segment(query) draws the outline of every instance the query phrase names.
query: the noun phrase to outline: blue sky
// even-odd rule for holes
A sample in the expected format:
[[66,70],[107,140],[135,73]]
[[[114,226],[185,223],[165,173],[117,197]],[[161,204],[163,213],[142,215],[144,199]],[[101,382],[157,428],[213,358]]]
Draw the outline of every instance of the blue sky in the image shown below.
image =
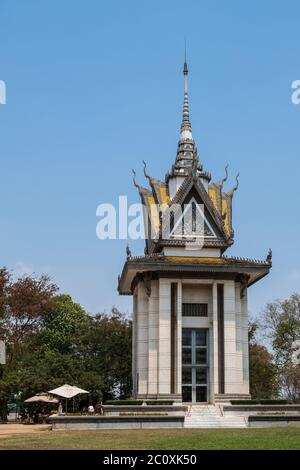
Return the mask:
[[[142,159],[147,160],[149,173],[161,179],[173,163],[176,153],[183,97],[182,63],[185,37],[188,45],[190,111],[194,135],[202,163],[215,179],[220,179],[226,162],[230,165],[229,187],[240,170],[240,187],[234,198],[235,244],[228,254],[265,259],[268,248],[272,246],[274,266],[271,275],[250,289],[250,314],[258,315],[266,303],[300,289],[299,142],[300,107],[291,103],[291,82],[300,78],[299,54],[299,2],[267,0],[247,2],[235,0],[221,1],[139,1],[53,0],[46,2],[35,0],[0,0],[0,77],[7,85],[7,105],[0,105],[0,225],[1,263],[20,274],[24,272],[49,273],[63,291],[69,293],[90,312],[109,310],[112,304],[127,312],[131,312],[131,298],[118,296],[115,286],[125,258],[125,241],[99,241],[96,236],[96,207],[103,202],[116,203],[119,195],[128,195],[130,202],[138,202],[138,196],[132,184],[131,167],[135,167],[142,182]],[[142,242],[130,243],[134,254],[142,254]]]

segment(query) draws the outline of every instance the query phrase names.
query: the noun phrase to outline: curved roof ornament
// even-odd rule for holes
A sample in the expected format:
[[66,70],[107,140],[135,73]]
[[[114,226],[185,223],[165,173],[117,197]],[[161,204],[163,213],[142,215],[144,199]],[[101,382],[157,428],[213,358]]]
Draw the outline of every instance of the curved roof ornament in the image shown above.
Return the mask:
[[133,182],[134,186],[140,190],[141,188],[141,186],[137,183],[136,178],[136,173],[134,169],[132,169],[133,177]]
[[233,196],[233,193],[238,189],[239,185],[239,172],[236,176],[236,184],[227,194],[231,196]]
[[148,178],[148,180],[151,184],[151,179],[152,179],[147,172],[147,162],[146,164],[145,160],[142,160],[144,167],[144,175],[147,180]]
[[239,185],[239,174],[240,176],[239,172],[236,176],[236,185],[233,189],[233,191],[236,191],[238,189]]
[[221,180],[220,184],[221,182],[221,189],[226,181],[227,181],[228,177],[228,168],[229,166],[228,163],[225,167],[225,177]]

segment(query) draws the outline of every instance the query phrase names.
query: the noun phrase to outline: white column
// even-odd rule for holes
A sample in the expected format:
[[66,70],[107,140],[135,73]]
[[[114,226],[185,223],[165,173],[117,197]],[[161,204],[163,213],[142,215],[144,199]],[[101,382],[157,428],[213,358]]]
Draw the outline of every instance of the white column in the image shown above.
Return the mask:
[[243,393],[243,357],[242,334],[242,319],[241,296],[241,285],[238,281],[235,285],[235,302],[236,324],[236,379],[237,383],[236,388],[236,393]]
[[238,393],[237,389],[236,368],[236,327],[235,304],[235,281],[225,281],[224,284],[224,342],[225,376],[225,394],[233,394]]
[[242,340],[243,364],[243,394],[250,394],[249,383],[249,355],[248,332],[248,308],[247,293],[247,289],[245,289],[243,297],[241,300],[241,316],[242,334],[241,332]]
[[210,365],[210,378],[211,388],[210,393],[212,403],[215,401],[215,394],[218,394],[218,334],[218,301],[217,286],[217,282],[214,280],[212,288],[213,310],[212,318],[213,322],[212,333],[212,361]]
[[132,370],[133,396],[136,397],[137,389],[137,368],[136,347],[136,326],[137,304],[137,290],[135,290],[133,297],[133,310],[132,331]]
[[181,395],[182,391],[182,282],[178,280],[177,287],[177,362],[176,360],[177,366],[177,388],[176,393]]
[[170,280],[161,278],[163,279],[159,279],[159,339],[158,376],[158,392],[163,395],[170,394],[171,366],[171,317],[171,284]]
[[158,281],[151,280],[151,294],[148,301],[148,395],[158,395],[158,342],[159,310],[159,288]]
[[138,395],[143,395],[147,394],[148,384],[148,299],[145,288],[143,282],[139,282],[137,289],[137,304],[136,327],[136,356],[137,362],[136,371],[139,377],[138,390]]

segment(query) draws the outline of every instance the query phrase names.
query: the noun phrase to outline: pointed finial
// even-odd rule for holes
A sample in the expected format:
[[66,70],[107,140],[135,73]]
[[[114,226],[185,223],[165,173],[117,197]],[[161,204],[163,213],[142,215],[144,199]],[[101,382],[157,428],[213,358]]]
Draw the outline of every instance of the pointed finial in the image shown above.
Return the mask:
[[184,99],[183,112],[181,128],[180,133],[180,140],[183,141],[187,139],[192,140],[192,129],[189,116],[188,90],[188,68],[186,60],[186,51],[185,53],[185,59],[183,71],[184,77]]
[[186,48],[186,39],[185,37],[184,52],[184,70],[183,68],[184,75],[188,75],[187,59]]
[[127,242],[126,248],[126,252],[127,260],[131,258],[132,256],[132,254],[128,243]]
[[269,249],[266,259],[266,262],[270,264],[271,266],[272,262],[272,251],[273,250]]

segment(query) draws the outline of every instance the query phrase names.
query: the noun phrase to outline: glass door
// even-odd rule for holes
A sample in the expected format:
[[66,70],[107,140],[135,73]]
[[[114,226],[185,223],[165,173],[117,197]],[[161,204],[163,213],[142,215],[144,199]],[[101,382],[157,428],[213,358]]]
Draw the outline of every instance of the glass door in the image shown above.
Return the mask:
[[184,328],[182,331],[182,398],[183,402],[207,402],[208,398],[208,394],[207,390],[208,386],[208,329],[200,329]]

